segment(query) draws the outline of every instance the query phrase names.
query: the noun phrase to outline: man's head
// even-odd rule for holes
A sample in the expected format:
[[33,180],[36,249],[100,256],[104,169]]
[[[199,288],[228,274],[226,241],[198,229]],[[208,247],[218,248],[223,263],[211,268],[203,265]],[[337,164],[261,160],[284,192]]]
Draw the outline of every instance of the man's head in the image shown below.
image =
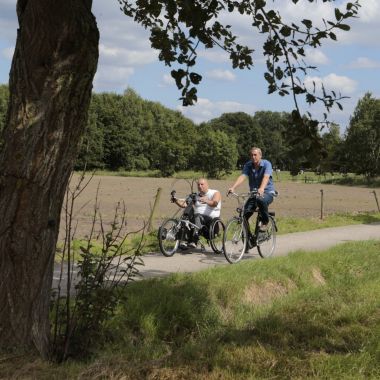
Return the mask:
[[201,194],[206,194],[209,188],[207,180],[204,178],[199,178],[197,182],[198,190]]
[[258,165],[260,163],[262,155],[262,152],[260,148],[256,147],[252,147],[250,150],[250,155],[252,162],[256,165]]

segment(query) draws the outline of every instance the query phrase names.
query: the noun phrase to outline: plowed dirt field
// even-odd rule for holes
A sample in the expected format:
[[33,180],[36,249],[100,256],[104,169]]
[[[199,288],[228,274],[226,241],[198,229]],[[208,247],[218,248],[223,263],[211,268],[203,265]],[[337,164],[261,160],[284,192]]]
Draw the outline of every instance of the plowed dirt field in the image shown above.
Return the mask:
[[[124,203],[126,208],[127,226],[127,231],[134,231],[142,227],[148,221],[159,187],[161,190],[153,222],[153,227],[157,229],[162,220],[173,215],[179,208],[170,202],[170,193],[173,189],[177,191],[177,197],[184,197],[191,192],[191,182],[181,179],[121,177],[109,176],[95,176],[75,201],[75,213],[76,237],[84,237],[89,234],[96,201],[96,194],[98,188],[98,206],[104,225],[107,226],[112,220],[118,203]],[[297,183],[287,182],[276,182],[276,188],[280,194],[275,200],[270,208],[275,211],[277,216],[313,217],[319,218],[321,214],[321,195],[323,190],[323,215],[342,212],[355,212],[376,211],[377,207],[372,189],[361,187],[349,187],[333,185]],[[222,210],[222,217],[225,221],[234,214],[237,206],[237,200],[225,196],[227,189],[232,185],[232,181],[220,180],[209,180],[210,187],[221,191],[223,197]],[[243,193],[248,190],[248,186],[246,182],[237,189]],[[65,229],[64,213],[63,211],[61,225],[61,238]],[[71,189],[78,182],[78,176],[74,176],[71,183]],[[379,195],[380,189],[375,189]]]

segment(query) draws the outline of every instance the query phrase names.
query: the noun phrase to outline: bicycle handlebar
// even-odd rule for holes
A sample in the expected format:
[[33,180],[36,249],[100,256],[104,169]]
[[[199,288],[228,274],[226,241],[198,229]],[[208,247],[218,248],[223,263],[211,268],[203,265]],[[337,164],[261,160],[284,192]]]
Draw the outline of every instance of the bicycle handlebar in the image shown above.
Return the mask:
[[[194,203],[198,200],[199,195],[196,193],[191,193],[186,196],[186,198],[182,199],[181,200],[185,201],[187,204]],[[176,191],[174,190],[172,190],[170,194],[171,194],[171,198],[170,200],[172,203],[176,201],[178,198],[174,195],[176,195]]]
[[[237,198],[242,198],[253,197],[258,195],[258,190],[256,189],[253,190],[247,193],[241,193],[239,194],[234,192],[228,191],[227,193],[227,197],[231,195]],[[278,191],[275,191],[272,195],[274,196],[272,197],[277,197],[279,195]]]
[[231,192],[232,191],[227,192],[227,197],[231,195],[237,198],[245,198],[249,197],[256,196],[258,193],[257,189],[255,189],[247,193],[243,193],[237,194],[239,193]]

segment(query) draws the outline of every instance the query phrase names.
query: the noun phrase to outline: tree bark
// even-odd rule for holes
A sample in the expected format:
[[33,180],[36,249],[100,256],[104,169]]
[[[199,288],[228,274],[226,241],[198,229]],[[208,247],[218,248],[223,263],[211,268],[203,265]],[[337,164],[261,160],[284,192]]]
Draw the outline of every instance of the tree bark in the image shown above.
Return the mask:
[[50,332],[49,308],[55,250],[59,230],[60,214],[65,191],[86,123],[93,78],[97,68],[99,35],[95,19],[91,12],[92,0],[18,0],[17,7],[19,26],[9,82],[10,97],[4,136],[5,143],[0,154],[0,349],[37,351],[44,357],[48,357]]

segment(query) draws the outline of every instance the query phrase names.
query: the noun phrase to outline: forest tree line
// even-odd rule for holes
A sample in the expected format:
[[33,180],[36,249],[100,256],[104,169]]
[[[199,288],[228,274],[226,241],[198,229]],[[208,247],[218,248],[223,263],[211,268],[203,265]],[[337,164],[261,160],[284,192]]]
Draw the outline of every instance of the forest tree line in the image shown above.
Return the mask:
[[[332,124],[314,133],[312,137],[292,124],[290,114],[285,112],[259,111],[252,116],[242,112],[226,113],[216,118],[198,125],[178,112],[167,108],[157,102],[143,100],[133,89],[127,89],[122,95],[113,93],[94,93],[91,102],[86,132],[81,143],[80,153],[75,166],[77,170],[84,169],[127,170],[157,170],[161,176],[169,176],[180,170],[198,170],[213,178],[217,178],[242,166],[248,158],[248,151],[251,146],[261,147],[265,158],[270,160],[275,168],[287,170],[296,175],[301,169],[313,170],[321,173],[330,172],[351,172],[371,177],[380,176],[380,100],[367,93],[358,103],[345,133],[341,137],[339,126]],[[7,85],[0,85],[0,131],[6,121],[6,113],[9,93]],[[3,136],[0,140],[1,147]]]

